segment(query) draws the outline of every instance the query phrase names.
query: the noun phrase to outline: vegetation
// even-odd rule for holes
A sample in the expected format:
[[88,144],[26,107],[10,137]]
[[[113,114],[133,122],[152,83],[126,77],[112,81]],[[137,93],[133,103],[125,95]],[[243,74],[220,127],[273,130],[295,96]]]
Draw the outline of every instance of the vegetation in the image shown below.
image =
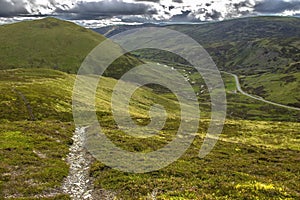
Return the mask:
[[[299,195],[297,174],[299,174],[299,166],[292,164],[298,160],[299,148],[299,123],[283,122],[281,121],[299,121],[299,111],[292,112],[250,99],[234,92],[236,86],[232,76],[223,74],[228,98],[228,118],[221,137],[217,145],[207,158],[198,159],[198,153],[205,135],[209,121],[209,99],[206,87],[198,87],[204,84],[203,80],[190,67],[173,64],[175,68],[189,78],[190,82],[195,82],[194,87],[195,92],[199,94],[203,91],[199,98],[201,104],[202,118],[200,122],[199,134],[187,152],[176,162],[161,170],[145,174],[134,174],[119,172],[98,162],[92,164],[91,176],[95,178],[95,187],[113,191],[118,198],[133,199],[146,199],[154,196],[158,199],[238,199],[242,198],[253,199],[297,199]],[[161,133],[154,137],[145,139],[139,139],[129,136],[114,128],[116,123],[109,115],[104,119],[99,117],[103,130],[116,145],[128,151],[135,152],[150,152],[161,148],[174,137],[178,126],[178,121],[175,117],[168,121]],[[171,98],[169,91],[159,88],[154,91],[163,96]],[[148,116],[141,113],[138,120],[147,121]],[[142,97],[143,93],[136,95]],[[241,119],[253,119],[251,121]],[[147,103],[146,107],[152,105]]]
[[243,88],[244,88],[251,93],[256,94],[269,100],[275,100],[278,102],[288,105],[296,107],[300,107],[299,95],[300,91],[300,74],[298,69],[298,72],[288,73],[280,73],[276,74],[272,73],[266,73],[259,75],[246,76],[242,77]]
[[68,171],[69,167],[65,160],[69,147],[72,143],[71,137],[74,130],[74,126],[71,122],[72,117],[70,104],[72,88],[72,83],[73,77],[64,73],[56,71],[44,69],[17,69],[13,70],[0,70],[0,89],[1,93],[0,100],[0,125],[1,129],[0,134],[0,172],[0,197],[12,198],[31,197],[37,199],[44,197],[51,198],[63,198],[60,187],[62,183],[63,178],[68,175]]
[[[214,150],[209,156],[202,160],[196,156],[203,139],[209,120],[204,118],[201,123],[198,136],[189,150],[182,158],[166,168],[156,172],[137,175],[119,172],[111,169],[98,162],[93,163],[91,174],[95,179],[96,189],[104,188],[115,192],[117,196],[127,199],[145,198],[154,192],[159,199],[180,198],[189,199],[202,198],[213,199],[220,198],[237,199],[243,197],[266,199],[273,198],[297,198],[299,192],[297,187],[299,171],[297,162],[299,151],[299,145],[298,123],[280,122],[249,121],[241,120],[228,120],[221,139]],[[74,76],[52,70],[42,69],[1,70],[1,77],[7,77],[1,80],[1,90],[6,95],[1,95],[1,117],[1,141],[0,145],[1,155],[1,196],[8,197],[62,198],[59,188],[63,179],[67,174],[68,166],[63,160],[66,156],[74,128],[71,122],[71,105],[69,104]],[[115,123],[110,113],[110,107],[107,103],[113,86],[117,82],[113,79],[103,77],[103,82],[99,88],[97,102],[97,111],[101,124],[104,128],[106,134],[119,146],[129,151],[152,151],[165,145],[167,141],[171,140],[178,125],[176,118],[170,119],[160,135],[149,140],[137,139],[126,135],[115,129]],[[174,107],[173,102],[164,98],[170,94],[165,93],[160,97],[145,88],[138,90],[131,101],[133,118],[139,123],[147,123],[148,117],[146,110],[154,103],[153,101]],[[32,108],[36,121],[32,121],[23,100],[14,91],[7,89],[10,85],[15,85],[15,90],[22,92]],[[18,105],[20,109],[7,110]],[[228,91],[232,89],[229,78]],[[53,94],[47,99],[49,93]],[[14,118],[6,113],[11,113]]]
[[[45,69],[13,69],[13,70],[0,70],[0,89],[1,93],[0,100],[0,129],[0,150],[1,154],[0,171],[0,197],[14,198],[27,197],[39,199],[43,197],[55,198],[60,198],[62,193],[60,188],[64,178],[68,175],[68,166],[65,160],[69,147],[72,143],[71,137],[74,130],[71,102],[73,86],[76,76],[53,70]],[[133,118],[142,124],[148,114],[146,109],[156,101],[165,104],[170,112],[171,106],[175,107],[177,103],[155,94],[149,89],[145,88],[137,91],[134,95],[131,101]],[[115,79],[103,77],[97,91],[96,111],[102,124],[112,127],[111,118],[109,114],[105,117],[104,116],[111,111],[108,101],[111,97],[111,93],[117,81]],[[172,111],[176,110],[172,107]]]
[[[299,72],[300,52],[299,34],[300,30],[300,19],[291,17],[252,17],[250,18],[236,19],[213,23],[209,23],[196,25],[171,25],[166,27],[186,34],[201,44],[210,54],[220,70],[234,73],[240,76],[247,76],[248,78],[243,79],[244,88],[247,92],[264,97],[269,100],[279,103],[299,107],[300,94],[298,90],[300,81],[299,76],[296,74]],[[176,63],[188,64],[185,60],[171,53],[148,49],[135,52],[138,57],[163,62],[161,61]],[[110,32],[109,36],[113,35],[122,31],[142,26],[120,26],[114,28],[114,31]],[[101,33],[105,33],[108,28],[104,28],[95,30]],[[274,85],[270,82],[266,84],[267,80],[271,80]],[[146,26],[156,26],[147,24]]]
[[[90,174],[94,181],[95,190],[99,191],[104,189],[112,192],[119,199],[281,199],[300,199],[300,168],[299,162],[300,144],[299,122],[300,113],[253,100],[236,92],[236,86],[233,77],[226,74],[222,74],[226,89],[228,105],[228,117],[219,141],[211,153],[203,159],[198,158],[198,154],[210,121],[210,98],[203,79],[189,66],[176,63],[181,60],[163,60],[154,56],[159,61],[175,68],[189,80],[199,98],[201,114],[200,125],[196,138],[188,150],[180,159],[163,169],[151,173],[139,174],[124,173],[110,168],[98,161],[94,161],[91,167]],[[70,199],[68,195],[63,194],[61,187],[63,180],[68,174],[69,167],[66,160],[74,128],[72,113],[72,94],[75,75],[66,72],[75,72],[88,50],[99,43],[102,37],[97,34],[69,23],[49,18],[43,20],[0,26],[0,40],[7,44],[13,44],[14,40],[21,42],[19,46],[15,45],[10,52],[17,52],[19,56],[14,59],[4,47],[0,47],[2,59],[0,65],[0,199]],[[168,113],[167,121],[163,129],[156,136],[146,139],[136,138],[128,135],[119,130],[111,112],[111,95],[118,80],[108,77],[101,77],[96,97],[96,113],[104,132],[117,146],[132,152],[149,152],[159,149],[171,141],[176,133],[180,122],[178,114],[180,110],[176,97],[168,89],[152,85],[138,89],[133,95],[130,101],[130,115],[137,124],[144,125],[150,123],[149,108],[155,104],[163,105]],[[281,92],[280,102],[296,106],[299,74],[297,62],[293,61],[287,68],[278,64],[278,69],[271,73],[267,70],[258,75],[250,75],[250,70],[231,69],[233,72],[243,74],[242,82],[247,90],[254,92],[272,100],[278,98],[274,92],[280,87],[291,88]],[[126,70],[142,62],[128,55],[116,61],[114,67],[121,66],[118,70],[111,69],[107,76],[120,77]],[[41,38],[36,28],[42,29],[45,41],[43,47],[36,47],[42,54],[32,48],[27,52],[19,52],[24,47],[32,47],[29,41],[33,42],[34,34]],[[297,20],[286,18],[274,18],[274,23],[289,22],[273,37],[279,37],[282,33],[293,34],[284,27],[297,26]],[[70,45],[60,46],[61,38],[52,29],[70,33]],[[38,61],[29,66],[29,52],[33,57],[46,59],[44,64]],[[195,35],[200,28],[205,36],[206,29],[194,26],[178,26],[186,31],[193,27]],[[250,37],[268,36],[272,26],[268,25],[266,29]],[[79,43],[91,44],[84,49],[72,51],[77,39]],[[252,19],[242,19],[241,25],[247,20],[251,26],[253,20],[263,23],[270,18],[256,18]],[[220,26],[229,26],[228,31],[240,22],[234,20],[221,23]],[[62,53],[62,58],[57,54],[53,57],[43,53],[45,46],[55,53]],[[21,26],[20,32],[33,31],[27,36],[15,31]],[[54,71],[55,59],[59,60],[62,64]],[[207,31],[212,30],[216,24],[206,24]],[[223,39],[234,40],[234,36],[229,34]],[[144,57],[145,52],[136,52],[140,57]],[[217,41],[218,37],[211,34],[210,37]],[[122,83],[129,87],[132,83]],[[23,36],[28,40],[20,41]],[[130,65],[125,65],[125,61],[129,61]],[[15,38],[11,42],[8,38]],[[258,89],[262,84],[264,88]],[[76,52],[81,55],[76,57]],[[56,43],[56,37],[60,42]]]
[[[199,159],[198,155],[200,147],[202,143],[208,121],[202,119],[199,134],[188,151],[176,162],[161,170],[144,174],[133,174],[120,172],[105,166],[99,162],[94,163],[91,170],[91,175],[96,178],[95,185],[98,188],[104,188],[115,192],[116,196],[123,199],[144,199],[149,198],[153,195],[160,199],[274,199],[295,199],[299,198],[298,178],[300,169],[297,163],[299,160],[299,123],[266,122],[238,120],[229,120],[227,121],[221,138],[211,153],[203,159]],[[121,146],[127,150],[132,151],[132,145],[139,145],[134,149],[148,149],[149,145],[155,139],[149,139],[145,144],[132,138]],[[120,139],[116,132],[112,140],[119,145]],[[157,144],[156,141],[151,144]]]
[[[1,45],[0,50],[0,69],[27,68],[48,68],[58,70],[69,73],[76,73],[87,55],[98,45],[106,39],[99,34],[93,31],[71,23],[53,18],[45,18],[45,19],[33,21],[29,21],[18,23],[0,26],[0,41]],[[116,77],[114,71],[119,71],[121,69],[124,71],[129,69],[135,66],[141,62],[129,55],[120,58],[111,66],[111,70],[105,74],[108,76]]]
[[[218,23],[213,23],[202,25],[184,26],[171,26],[171,28],[187,34],[203,45],[213,58],[219,68],[223,70],[235,73],[241,76],[248,76],[243,81],[246,91],[250,93],[264,97],[269,100],[288,105],[299,107],[300,99],[298,88],[300,84],[300,80],[297,74],[299,72],[300,50],[299,35],[297,34],[300,30],[300,18],[278,17],[256,17],[254,18],[236,19]],[[251,77],[248,75],[254,75]]]
[[72,144],[71,136],[74,129],[72,123],[65,123],[58,121],[39,121],[35,122],[23,121],[18,122],[8,122],[0,124],[0,160],[0,198],[17,199],[23,197],[27,197],[33,199],[49,198],[53,199],[55,198],[60,199],[64,198],[67,199],[67,195],[63,195],[61,192],[61,186],[63,178],[67,176],[69,168],[65,160],[68,151],[68,146]]

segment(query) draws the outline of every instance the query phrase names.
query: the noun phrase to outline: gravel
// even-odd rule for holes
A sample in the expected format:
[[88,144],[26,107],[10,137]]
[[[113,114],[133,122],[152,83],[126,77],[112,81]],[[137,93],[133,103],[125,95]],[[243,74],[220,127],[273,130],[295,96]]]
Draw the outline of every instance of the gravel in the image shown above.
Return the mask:
[[84,147],[85,127],[81,128],[76,128],[75,132],[73,136],[73,143],[70,149],[69,156],[68,154],[67,161],[70,166],[69,174],[64,181],[62,188],[65,193],[70,195],[71,199],[78,200],[78,199],[91,200],[93,199],[93,184],[91,179],[89,176],[89,169],[92,159]]

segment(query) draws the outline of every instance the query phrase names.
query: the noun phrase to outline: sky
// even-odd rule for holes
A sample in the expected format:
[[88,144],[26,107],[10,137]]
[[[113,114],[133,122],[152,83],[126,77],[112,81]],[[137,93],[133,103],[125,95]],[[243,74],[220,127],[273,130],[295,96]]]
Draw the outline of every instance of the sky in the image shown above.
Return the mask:
[[94,28],[118,24],[164,23],[199,23],[209,21],[219,21],[227,19],[250,16],[265,15],[291,16],[300,17],[300,0],[0,0],[0,24],[11,23],[24,20],[37,19],[47,16],[51,16],[71,21],[89,28]]

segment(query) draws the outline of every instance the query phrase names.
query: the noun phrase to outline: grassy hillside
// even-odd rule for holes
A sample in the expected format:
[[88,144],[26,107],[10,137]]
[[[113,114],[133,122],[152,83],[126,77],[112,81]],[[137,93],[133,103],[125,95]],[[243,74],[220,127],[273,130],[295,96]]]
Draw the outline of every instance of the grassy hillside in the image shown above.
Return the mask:
[[[270,109],[264,109],[269,105],[259,104],[236,94],[231,94],[232,88],[232,77],[224,76],[229,99],[229,111],[235,113],[228,116],[232,119],[226,122],[222,137],[213,151],[208,157],[202,160],[196,156],[202,142],[209,120],[207,105],[203,104],[201,124],[197,138],[186,154],[182,158],[166,168],[155,172],[138,175],[118,172],[109,168],[98,162],[93,163],[90,173],[95,180],[95,191],[105,189],[112,192],[122,199],[131,199],[146,198],[153,193],[160,199],[180,198],[189,199],[205,198],[210,199],[221,199],[225,196],[230,199],[249,198],[255,197],[262,199],[299,198],[298,178],[299,132],[299,123],[263,121],[231,120],[234,118],[238,119],[257,117],[261,120],[265,119],[274,120],[281,116],[284,121],[292,118],[292,114],[271,106]],[[0,128],[0,197],[34,199],[68,199],[67,195],[62,194],[61,187],[63,179],[68,173],[68,166],[65,161],[74,128],[72,121],[71,104],[71,94],[75,76],[61,72],[47,69],[16,69],[14,70],[0,70],[0,111],[1,115]],[[174,97],[168,93],[153,93],[152,89],[144,88],[139,89],[133,96],[131,102],[131,112],[133,120],[140,124],[145,124],[149,123],[148,109],[154,103],[164,104],[171,115],[162,132],[154,137],[146,139],[138,139],[127,135],[118,130],[111,114],[110,101],[111,91],[117,80],[110,78],[102,78],[97,93],[96,107],[99,119],[104,131],[115,144],[127,150],[135,152],[148,152],[162,147],[172,139],[179,123],[179,119],[174,116],[179,110],[177,103],[173,101]],[[197,79],[192,73],[191,78]]]
[[280,74],[268,73],[257,75],[246,76],[242,77],[243,86],[249,93],[256,94],[267,99],[282,103],[288,105],[296,107],[300,107],[300,71],[286,74],[284,73]]
[[203,45],[213,58],[217,65],[223,70],[233,72],[239,75],[244,75],[243,84],[246,91],[253,94],[259,95],[269,100],[288,105],[299,107],[300,99],[299,92],[297,88],[300,83],[299,75],[294,74],[299,72],[299,68],[297,64],[300,60],[300,45],[299,41],[300,29],[300,18],[276,17],[256,17],[254,18],[237,19],[227,21],[202,25],[176,26],[169,26],[171,28],[187,34]]
[[[74,127],[72,112],[72,94],[75,77],[71,72],[79,67],[84,52],[88,53],[88,48],[98,44],[103,38],[97,34],[67,22],[48,18],[43,20],[0,26],[0,37],[4,44],[11,44],[0,48],[4,55],[0,70],[0,199],[70,199],[69,195],[63,194],[61,187],[64,179],[70,172],[66,159],[71,144]],[[144,174],[134,174],[117,171],[94,160],[89,173],[94,183],[94,193],[108,192],[118,199],[238,199],[279,199],[300,199],[300,168],[299,162],[300,144],[299,122],[300,113],[260,102],[235,92],[236,87],[233,77],[226,74],[222,74],[226,88],[228,103],[228,117],[220,139],[211,153],[203,159],[198,158],[198,154],[210,121],[210,97],[202,78],[188,66],[173,63],[179,60],[174,60],[169,64],[189,79],[199,99],[201,113],[200,126],[195,140],[187,151],[181,158],[164,169]],[[163,105],[168,112],[167,120],[161,132],[150,138],[135,138],[119,130],[111,112],[111,95],[118,80],[107,77],[101,77],[96,96],[96,113],[104,133],[119,147],[132,152],[150,152],[163,147],[173,139],[180,123],[179,115],[180,109],[175,96],[164,88],[152,86],[151,88],[142,87],[133,94],[130,103],[130,115],[137,124],[144,125],[150,123],[149,108],[155,104]],[[274,73],[264,72],[259,75],[250,75],[250,72],[232,69],[236,73],[244,74],[243,85],[253,92],[258,92],[255,87],[265,86],[263,94],[269,94],[267,88],[276,87],[284,87],[283,83],[297,91],[298,66],[296,60],[286,68],[281,68]],[[107,76],[117,77],[140,61],[128,55],[116,61]],[[25,26],[20,31],[31,35],[15,33],[20,26]],[[30,65],[30,55],[38,60]],[[49,50],[56,49],[52,56],[48,54],[47,45]],[[130,82],[123,82],[124,87],[131,86]],[[270,81],[260,83],[262,77]],[[73,50],[78,45],[86,48]],[[291,91],[281,92],[282,97]],[[63,65],[56,65],[56,58]],[[71,38],[69,42],[64,43],[66,38]],[[49,34],[46,38],[40,33]],[[125,60],[129,63],[124,68]],[[21,55],[14,56],[15,51]],[[39,40],[34,40],[35,34]],[[288,105],[293,101],[288,102],[283,98]],[[83,43],[79,45],[77,39]],[[138,55],[144,57],[143,52]],[[27,52],[21,51],[30,48]],[[252,81],[251,86],[247,81]]]
[[67,199],[67,195],[63,195],[60,188],[64,177],[68,175],[68,171],[69,167],[65,160],[69,146],[72,142],[71,138],[74,130],[74,126],[71,122],[72,117],[70,104],[71,98],[73,76],[64,73],[52,70],[44,69],[17,69],[13,70],[0,70],[0,114],[0,125],[1,129],[0,134],[0,199],[5,197],[9,199],[24,197],[34,197],[37,199],[44,197],[53,198]]
[[[297,74],[300,70],[299,66],[300,58],[300,45],[299,41],[300,23],[300,18],[282,17],[253,17],[251,18],[235,19],[226,21],[196,25],[172,25],[166,27],[189,35],[203,46],[213,58],[218,67],[222,70],[235,73],[241,76],[248,77],[242,80],[244,88],[247,92],[259,95],[269,100],[288,105],[299,106],[300,100],[298,89],[300,85],[300,80]],[[159,61],[187,63],[182,59],[175,55],[165,52],[150,50],[144,50],[134,53],[139,57]],[[112,35],[122,31],[138,27],[124,26],[120,26],[109,33]],[[95,30],[104,34],[108,29]],[[271,79],[275,84],[265,83]]]
[[[239,120],[245,120],[284,121],[293,121],[300,122],[300,112],[287,109],[265,103],[248,97],[242,94],[238,93],[236,87],[236,83],[233,77],[225,73],[221,73],[224,83],[226,91],[227,103],[227,118]],[[204,81],[200,75],[192,68],[188,66],[180,64],[169,64],[173,67],[179,72],[188,79],[198,97],[199,102],[202,116],[208,118],[210,110],[210,98],[208,90]],[[275,95],[271,98],[274,100],[277,100],[282,97],[281,101],[294,98],[299,95],[299,87],[297,87],[297,82],[288,82],[287,75],[282,74],[281,76],[275,75],[270,73],[263,82],[260,82],[254,78],[260,76],[249,76],[241,77],[243,81],[244,78],[252,81],[253,85],[262,88],[270,88],[283,87],[283,84],[287,84],[291,87],[290,90],[283,90],[273,91]],[[263,96],[264,92],[258,93],[258,94]],[[286,101],[284,103],[288,104],[292,101]],[[275,77],[280,77],[274,80],[271,79]],[[287,81],[283,82],[283,78],[287,79]],[[258,86],[260,85],[265,85],[266,87]],[[253,91],[254,93],[258,91]]]
[[[200,43],[210,54],[214,59],[219,68],[236,72],[243,74],[254,74],[285,69],[285,72],[299,70],[298,66],[291,66],[291,64],[297,64],[300,59],[299,41],[300,23],[300,18],[284,17],[253,17],[249,18],[236,19],[218,22],[195,25],[188,24],[186,25],[170,25],[165,28],[173,29],[188,35]],[[142,25],[140,26],[124,26],[114,27],[113,31],[107,36],[111,36],[120,32],[134,28],[145,27]],[[150,57],[168,60],[172,59],[172,55],[164,53],[164,55],[152,55],[150,50],[150,54],[142,56]],[[106,27],[99,29],[94,30],[104,34],[111,29]],[[156,25],[144,25],[147,27]]]
[[298,89],[300,85],[300,80],[297,74],[300,70],[299,66],[300,56],[300,45],[299,41],[300,23],[300,18],[276,17],[256,17],[254,18],[236,19],[223,22],[213,23],[202,25],[193,25],[171,26],[169,28],[174,29],[189,35],[203,45],[213,58],[220,69],[227,71],[233,72],[239,75],[244,75],[243,84],[246,91],[253,94],[259,95],[269,100],[288,105],[299,107],[300,98]]
[[0,123],[0,199],[69,199],[67,195],[62,194],[61,186],[64,178],[68,175],[69,167],[65,159],[69,151],[69,147],[72,143],[71,137],[74,130],[72,123],[66,123],[58,121],[50,121],[38,121],[32,122],[26,121],[10,122]]
[[[162,170],[144,174],[133,174],[120,172],[103,165],[99,162],[94,163],[91,170],[91,175],[96,178],[95,185],[97,189],[104,188],[112,192],[120,199],[150,199],[155,196],[158,199],[207,199],[211,200],[220,199],[259,199],[263,200],[274,199],[299,199],[299,193],[299,159],[299,123],[259,122],[240,120],[233,121],[229,120],[227,121],[221,138],[211,153],[203,159],[198,158],[198,152],[202,143],[208,121],[202,119],[199,134],[187,152],[177,161]],[[127,150],[132,151],[132,145],[121,146]],[[119,138],[115,136],[113,141],[118,141]],[[146,147],[149,142],[144,145],[140,144],[141,147]],[[133,140],[130,144],[136,144]]]
[[299,89],[300,83],[299,73],[300,51],[299,35],[300,29],[300,18],[276,17],[257,17],[255,18],[249,18],[232,20],[224,22],[208,24],[200,26],[172,26],[171,28],[180,31],[189,35],[195,39],[206,48],[220,68],[226,71],[230,71],[243,76],[243,86],[247,92],[261,96],[269,100],[288,105],[299,107],[300,103]]
[[[26,197],[34,197],[39,200],[42,197],[53,197],[62,198],[68,196],[62,195],[61,186],[63,178],[67,176],[69,167],[65,160],[69,147],[72,143],[71,137],[74,130],[74,125],[72,122],[72,93],[75,76],[54,70],[46,69],[15,69],[13,70],[0,70],[0,142],[0,198],[7,197],[13,198]],[[149,106],[156,102],[165,105],[168,110],[176,111],[177,103],[164,97],[160,97],[149,89],[145,88],[137,91],[131,101],[132,108],[131,113],[133,118],[139,123],[143,123],[143,121],[149,121],[148,110]],[[96,111],[102,124],[111,128],[115,124],[111,121],[110,106],[109,102],[113,88],[117,81],[115,79],[102,77],[101,84],[97,91]]]
[[[94,47],[101,43],[106,38],[99,34],[72,23],[52,18],[44,18],[46,19],[31,21],[26,21],[18,23],[0,26],[0,41],[1,45],[0,50],[0,69],[27,68],[48,68],[70,73],[76,73],[84,59]],[[116,61],[107,75],[117,77],[117,74],[112,71],[121,70],[127,70],[141,62],[130,56],[124,56]]]
[[300,18],[278,17],[254,17],[252,18],[247,18],[230,20],[222,22],[204,24],[202,25],[185,25],[169,26],[168,28],[174,29],[189,35],[203,45],[212,56],[220,68],[247,74],[252,73],[254,74],[264,72],[275,71],[289,66],[289,63],[297,62],[300,58],[299,45],[299,34],[297,34],[300,30]]

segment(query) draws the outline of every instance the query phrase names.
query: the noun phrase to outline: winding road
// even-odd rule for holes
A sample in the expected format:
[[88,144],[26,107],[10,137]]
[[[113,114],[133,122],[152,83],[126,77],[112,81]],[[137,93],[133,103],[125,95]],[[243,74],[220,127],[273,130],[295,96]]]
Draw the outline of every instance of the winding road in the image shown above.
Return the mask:
[[300,111],[300,108],[289,106],[281,104],[266,100],[261,97],[259,97],[246,93],[241,87],[238,76],[235,74],[230,73],[228,72],[222,71],[223,73],[233,76],[235,80],[237,89],[240,93],[253,99],[255,99],[272,105],[285,108],[289,109],[294,110]]
[[117,27],[113,26],[115,27],[113,27],[105,33],[104,32],[103,36],[108,37],[110,33],[114,31],[114,29],[115,31]]

